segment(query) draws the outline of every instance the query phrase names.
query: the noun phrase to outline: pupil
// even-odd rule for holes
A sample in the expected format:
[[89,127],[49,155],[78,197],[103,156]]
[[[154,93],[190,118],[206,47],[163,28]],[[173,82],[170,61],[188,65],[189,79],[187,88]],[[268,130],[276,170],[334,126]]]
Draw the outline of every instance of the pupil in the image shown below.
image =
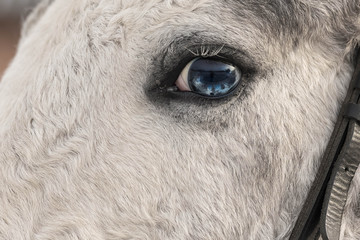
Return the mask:
[[189,72],[188,79],[189,85],[192,91],[199,94],[213,97],[225,95],[232,91],[238,84],[240,80],[240,71],[235,67],[229,64],[221,62],[216,60],[206,59],[199,59],[194,61],[190,67]]

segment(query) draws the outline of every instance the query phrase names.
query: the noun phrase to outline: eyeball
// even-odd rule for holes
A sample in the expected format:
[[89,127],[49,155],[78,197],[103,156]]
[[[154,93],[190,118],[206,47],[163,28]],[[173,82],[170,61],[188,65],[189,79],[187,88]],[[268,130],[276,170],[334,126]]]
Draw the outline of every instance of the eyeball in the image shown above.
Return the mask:
[[179,91],[188,92],[192,92],[206,97],[215,98],[223,97],[227,95],[233,91],[239,84],[241,79],[241,72],[239,68],[229,63],[226,63],[219,60],[207,58],[196,58],[188,63],[183,70],[175,83]]

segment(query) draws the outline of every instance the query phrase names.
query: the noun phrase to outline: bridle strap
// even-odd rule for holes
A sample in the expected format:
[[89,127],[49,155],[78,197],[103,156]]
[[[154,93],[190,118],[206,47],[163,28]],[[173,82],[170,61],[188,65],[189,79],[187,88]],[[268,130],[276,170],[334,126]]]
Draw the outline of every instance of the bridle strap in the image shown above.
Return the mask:
[[360,81],[357,81],[357,84],[355,86],[356,89],[360,90]]
[[349,103],[347,107],[347,110],[345,114],[345,117],[350,118],[348,119],[353,119],[357,121],[360,121],[360,104],[350,103]]
[[351,103],[348,104],[344,117],[349,118],[350,120],[348,125],[347,136],[339,156],[335,164],[325,197],[324,202],[321,219],[321,230],[323,239],[336,240],[340,238],[340,232],[341,224],[349,189],[353,178],[360,164],[360,123],[360,90],[358,86],[360,82],[360,76],[357,76],[357,83],[353,91],[353,95],[351,98]]
[[[339,238],[341,222],[348,191],[351,181],[359,164],[355,159],[360,159],[360,153],[355,151],[360,148],[359,142],[357,144],[359,131],[357,120],[358,113],[358,104],[360,92],[360,54],[357,54],[355,70],[346,96],[332,134],[320,164],[319,168],[304,204],[289,240],[322,239],[327,239],[334,240]],[[341,192],[341,202],[338,197],[336,191]],[[344,173],[338,172],[342,168]],[[346,174],[346,181],[343,181]],[[329,182],[328,191],[326,189]],[[322,210],[323,201],[324,206]]]
[[332,175],[325,198],[324,203],[323,211],[321,219],[321,230],[323,239],[336,240],[340,238],[340,231],[342,219],[346,202],[349,189],[353,178],[360,162],[360,125],[353,120],[349,124],[349,132],[345,142],[344,147],[335,165],[333,174]]

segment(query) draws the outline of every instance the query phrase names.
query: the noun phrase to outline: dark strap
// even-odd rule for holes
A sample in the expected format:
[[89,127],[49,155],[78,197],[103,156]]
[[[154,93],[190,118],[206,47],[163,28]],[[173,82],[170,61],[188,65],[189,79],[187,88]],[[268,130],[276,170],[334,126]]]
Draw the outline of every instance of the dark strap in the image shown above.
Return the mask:
[[321,219],[321,231],[324,239],[335,240],[339,239],[340,237],[341,224],[342,220],[348,193],[352,180],[360,164],[360,88],[357,87],[360,85],[360,79],[358,78],[353,94],[352,99],[355,103],[348,103],[344,115],[344,117],[351,119],[348,127],[346,139],[339,157],[335,164],[325,197],[324,202]]
[[360,121],[360,106],[359,104],[349,103],[347,107],[347,109],[345,113],[345,117],[359,121]]
[[347,137],[342,150],[334,168],[328,187],[324,202],[323,212],[321,218],[321,230],[323,239],[336,240],[340,239],[340,231],[343,214],[344,211],[348,193],[352,180],[360,163],[360,125],[355,120],[351,120],[349,126]]
[[360,90],[360,80],[358,80],[356,85],[355,86],[356,89]]
[[[350,83],[348,92],[340,111],[340,113],[333,132],[320,164],[319,168],[304,204],[289,240],[312,239],[318,235],[319,229],[321,225],[321,236],[315,238],[318,239],[327,239],[327,228],[332,226],[326,226],[324,224],[326,217],[321,217],[322,221],[320,223],[320,216],[327,216],[325,211],[321,212],[322,206],[325,198],[325,202],[331,203],[334,201],[329,201],[331,193],[330,189],[332,186],[327,190],[326,199],[325,196],[326,189],[329,181],[335,179],[335,173],[331,174],[335,163],[342,151],[343,146],[348,146],[348,142],[346,137],[350,119],[357,119],[357,110],[352,110],[358,107],[348,110],[348,104],[357,102],[359,98],[360,80],[360,54],[357,54],[356,67],[352,79]],[[343,152],[339,158],[343,159]],[[360,159],[360,154],[356,156]],[[339,231],[337,229],[333,231]]]

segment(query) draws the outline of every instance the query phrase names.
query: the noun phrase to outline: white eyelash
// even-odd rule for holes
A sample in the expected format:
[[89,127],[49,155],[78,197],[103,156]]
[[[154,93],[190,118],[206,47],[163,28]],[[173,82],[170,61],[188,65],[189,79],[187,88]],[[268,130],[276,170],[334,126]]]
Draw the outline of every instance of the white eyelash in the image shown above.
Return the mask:
[[195,52],[187,48],[186,49],[195,56],[198,57],[209,57],[218,56],[218,55],[224,47],[226,45],[223,45],[215,49],[214,49],[210,46],[208,46],[204,45],[200,47],[200,52],[198,48]]

